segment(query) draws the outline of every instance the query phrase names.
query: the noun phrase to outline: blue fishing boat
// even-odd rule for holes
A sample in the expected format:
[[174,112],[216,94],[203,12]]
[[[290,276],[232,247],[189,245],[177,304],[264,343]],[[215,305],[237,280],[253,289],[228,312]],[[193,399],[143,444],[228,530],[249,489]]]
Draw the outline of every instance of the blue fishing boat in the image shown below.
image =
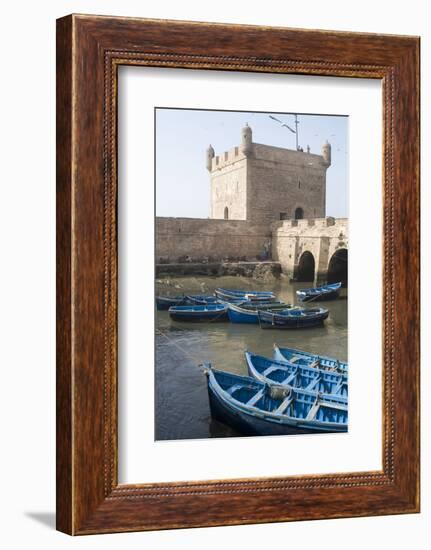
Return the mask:
[[297,296],[300,301],[305,302],[313,300],[321,301],[334,299],[338,297],[340,289],[342,284],[340,281],[336,283],[330,284],[317,287],[302,289],[296,291]]
[[329,313],[328,309],[318,307],[307,309],[302,308],[280,311],[267,311],[259,310],[258,315],[260,327],[265,329],[270,328],[290,329],[309,328],[319,326],[323,324]]
[[212,295],[181,295],[177,296],[156,296],[156,304],[158,310],[168,310],[170,307],[184,305],[199,305],[214,304],[218,302],[216,296]]
[[182,295],[177,296],[156,296],[156,304],[157,310],[167,310],[173,306],[186,305],[190,304],[186,296]]
[[246,435],[283,435],[303,433],[314,433],[343,432],[347,431],[348,412],[345,398],[338,396],[324,396],[318,392],[314,392],[287,386],[283,388],[271,386],[247,376],[241,376],[213,369],[210,365],[204,365],[207,378],[207,384],[211,414],[215,419],[230,425],[240,432]]
[[212,295],[187,295],[186,297],[190,304],[197,305],[202,305],[213,304],[217,303],[217,299],[216,296]]
[[317,391],[325,395],[334,395],[345,397],[347,403],[348,387],[347,374],[343,374],[295,363],[283,362],[273,360],[246,351],[245,356],[249,374],[261,382],[273,385],[290,386],[311,391]]
[[272,302],[260,304],[253,304],[249,302],[247,303],[242,302],[241,304],[228,303],[228,314],[229,320],[234,323],[259,324],[258,310],[283,311],[292,307],[291,305],[278,302]]
[[331,370],[343,373],[347,373],[348,369],[348,363],[340,361],[337,359],[311,353],[301,350],[293,349],[295,348],[280,347],[274,344],[273,356],[276,361],[286,361],[290,363],[315,367],[321,369]]
[[275,298],[274,293],[269,291],[260,291],[238,290],[219,288],[215,289],[215,295],[220,299],[226,301],[231,301],[241,299],[251,301],[270,301]]
[[227,306],[222,304],[209,304],[207,305],[197,305],[175,306],[169,308],[169,315],[173,320],[182,321],[227,321]]

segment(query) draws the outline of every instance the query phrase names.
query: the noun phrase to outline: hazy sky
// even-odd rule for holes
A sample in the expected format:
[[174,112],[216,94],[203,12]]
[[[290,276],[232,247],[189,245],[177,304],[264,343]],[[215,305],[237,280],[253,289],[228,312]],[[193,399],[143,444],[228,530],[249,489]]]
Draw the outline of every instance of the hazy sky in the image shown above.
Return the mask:
[[[251,126],[253,133],[253,142],[292,149],[296,148],[294,134],[267,116],[271,114],[294,128],[294,118],[292,114],[192,110],[156,108],[156,216],[192,217],[207,218],[210,213],[210,177],[206,167],[206,149],[211,143],[217,156],[241,143],[241,128],[247,123]],[[332,144],[332,163],[327,172],[327,197],[326,210],[327,216],[348,217],[348,116],[305,115],[299,114],[299,144],[306,152],[306,146],[310,145],[312,153],[321,154],[321,148],[326,139]]]

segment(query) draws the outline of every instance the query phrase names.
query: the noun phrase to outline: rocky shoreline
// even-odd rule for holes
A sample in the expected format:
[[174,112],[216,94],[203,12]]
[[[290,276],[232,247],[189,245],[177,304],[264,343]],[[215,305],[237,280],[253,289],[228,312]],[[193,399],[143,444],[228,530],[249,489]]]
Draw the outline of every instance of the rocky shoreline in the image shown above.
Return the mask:
[[189,275],[202,276],[237,276],[250,277],[256,279],[278,278],[281,274],[281,263],[272,261],[253,261],[255,262],[239,261],[234,262],[203,263],[186,263],[156,264],[156,277],[165,276],[185,276]]

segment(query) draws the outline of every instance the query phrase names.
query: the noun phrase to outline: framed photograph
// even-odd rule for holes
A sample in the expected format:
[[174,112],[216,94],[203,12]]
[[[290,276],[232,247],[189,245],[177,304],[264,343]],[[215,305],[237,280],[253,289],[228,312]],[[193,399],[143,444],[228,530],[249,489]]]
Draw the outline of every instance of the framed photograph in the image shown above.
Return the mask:
[[419,38],[415,37],[108,17],[71,15],[57,21],[57,528],[70,535],[419,512]]

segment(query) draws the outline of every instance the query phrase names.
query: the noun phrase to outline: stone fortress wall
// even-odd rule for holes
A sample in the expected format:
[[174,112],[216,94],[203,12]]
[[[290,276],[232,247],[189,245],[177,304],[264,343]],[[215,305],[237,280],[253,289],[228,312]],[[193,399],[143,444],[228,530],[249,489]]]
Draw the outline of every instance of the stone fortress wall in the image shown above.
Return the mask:
[[210,262],[226,260],[237,261],[251,261],[268,259],[270,255],[270,249],[272,236],[271,229],[267,224],[263,225],[255,224],[247,221],[186,218],[158,217],[156,221],[156,263]]
[[283,217],[286,219],[295,218],[295,212],[301,211],[302,218],[313,218],[325,216],[325,207],[326,171],[328,166],[320,155],[295,151],[259,144],[253,144],[253,153],[248,160],[247,168],[248,184],[247,203],[248,219],[258,222],[270,223]]

